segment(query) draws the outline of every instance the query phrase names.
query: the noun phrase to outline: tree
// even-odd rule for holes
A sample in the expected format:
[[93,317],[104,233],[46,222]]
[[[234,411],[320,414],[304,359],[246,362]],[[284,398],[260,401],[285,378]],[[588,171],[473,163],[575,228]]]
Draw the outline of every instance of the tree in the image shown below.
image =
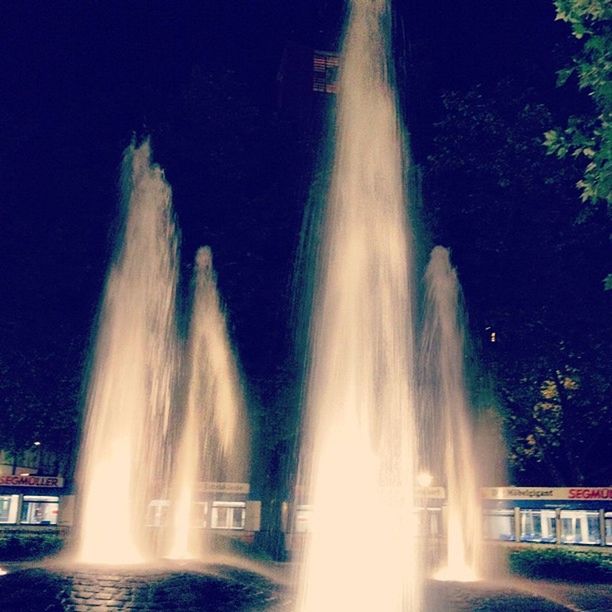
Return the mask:
[[611,85],[612,69],[612,7],[604,0],[555,0],[557,19],[569,23],[576,38],[584,41],[583,47],[573,59],[572,65],[558,72],[558,85],[564,85],[572,74],[576,75],[579,89],[585,90],[593,101],[596,111],[595,116],[586,115],[570,117],[567,128],[547,131],[545,137],[549,151],[561,157],[568,155],[583,159],[586,164],[584,175],[578,183],[583,201],[595,202],[601,199],[612,205],[612,89]]
[[[541,145],[541,134],[552,120],[552,113],[536,94],[516,82],[504,81],[493,87],[477,86],[466,92],[451,92],[444,96],[444,119],[437,124],[433,151],[425,170],[424,193],[428,218],[435,242],[449,246],[464,289],[471,327],[484,367],[493,374],[506,428],[511,465],[516,481],[554,482],[558,484],[603,479],[602,464],[586,451],[586,441],[598,441],[593,448],[609,451],[609,441],[599,438],[601,415],[609,414],[610,374],[605,347],[612,337],[608,314],[609,296],[598,289],[607,264],[608,237],[603,220],[607,212],[601,204],[594,204],[592,214],[581,223],[574,222],[582,206],[573,193],[578,168],[549,156]],[[565,380],[575,381],[573,388],[565,388]],[[551,387],[558,394],[551,398]]]
[[[545,132],[545,143],[550,153],[562,158],[569,155],[582,161],[584,167],[583,176],[577,183],[583,202],[595,202],[602,200],[612,207],[612,5],[605,0],[554,0],[558,19],[569,23],[575,38],[584,41],[582,48],[573,58],[571,65],[558,72],[558,85],[564,85],[571,75],[576,75],[579,90],[586,91],[594,106],[592,113],[570,116],[566,129],[556,128]],[[605,280],[605,289],[612,290],[612,274],[608,274]]]
[[44,471],[71,477],[74,460],[73,453],[78,432],[80,382],[82,367],[81,338],[70,337],[69,330],[61,327],[57,330],[57,335],[47,339],[38,337],[28,344],[20,337],[21,343],[12,335],[10,328],[6,327],[5,341],[0,354],[0,411],[2,418],[0,425],[0,448],[8,453],[15,468],[27,452],[33,450],[35,441],[40,443],[39,452],[43,460],[39,467]]

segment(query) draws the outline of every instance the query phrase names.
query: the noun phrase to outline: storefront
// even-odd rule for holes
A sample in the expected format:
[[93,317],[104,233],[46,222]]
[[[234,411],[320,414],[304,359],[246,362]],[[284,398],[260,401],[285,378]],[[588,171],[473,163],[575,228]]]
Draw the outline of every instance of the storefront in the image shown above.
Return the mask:
[[564,544],[575,544],[597,546],[612,546],[612,487],[570,487],[566,488],[544,487],[495,487],[483,489],[485,536],[490,539],[521,542]]
[[[22,474],[18,475],[0,475],[0,528],[12,529],[26,527],[50,528],[70,527],[74,520],[75,496],[65,488],[63,477],[56,477]],[[260,528],[261,502],[248,499],[250,488],[248,483],[220,483],[200,483],[194,516],[194,526],[226,533],[242,539],[250,539]],[[170,503],[167,499],[155,499],[150,502],[147,513],[142,519],[148,527],[160,527],[167,523]],[[111,496],[108,503],[112,503]]]
[[44,476],[24,474],[17,475],[0,475],[0,526],[57,526],[59,522],[61,501],[64,494],[64,478],[57,476]]
[[[612,487],[571,487],[565,488],[543,487],[488,487],[482,489],[482,508],[483,534],[485,539],[511,542],[595,546],[612,546]],[[429,538],[446,537],[446,493],[443,487],[418,487],[414,515],[418,533]],[[312,506],[305,504],[297,504],[287,511],[287,541],[289,550],[299,548],[306,533],[310,530],[313,510]]]
[[[214,530],[218,532],[225,532],[234,537],[247,538],[260,529],[261,501],[249,500],[250,487],[248,483],[216,482],[201,482],[198,488],[198,497],[193,515],[193,527]],[[155,499],[150,502],[146,519],[147,527],[163,527],[167,522],[170,509],[170,502],[166,499]]]

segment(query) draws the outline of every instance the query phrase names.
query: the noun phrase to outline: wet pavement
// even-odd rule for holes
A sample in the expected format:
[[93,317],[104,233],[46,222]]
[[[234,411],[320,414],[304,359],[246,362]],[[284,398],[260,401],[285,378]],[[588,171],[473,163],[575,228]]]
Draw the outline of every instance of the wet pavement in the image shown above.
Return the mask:
[[123,610],[171,612],[177,610],[188,612],[204,611],[209,612],[251,612],[267,610],[282,610],[285,599],[282,587],[268,579],[255,573],[228,567],[215,567],[208,573],[189,571],[117,571],[109,569],[78,571],[63,569],[54,570],[39,568],[22,569],[0,577],[0,612],[80,612],[93,611],[97,612]]
[[[252,570],[225,565],[216,565],[184,570],[172,569],[131,570],[27,567],[22,569],[17,568],[0,578],[0,612],[100,612],[112,610],[206,612],[289,612],[293,606],[290,590],[280,581]],[[578,584],[521,579],[509,579],[489,582],[463,583],[428,581],[424,593],[423,612],[612,612],[612,584]]]

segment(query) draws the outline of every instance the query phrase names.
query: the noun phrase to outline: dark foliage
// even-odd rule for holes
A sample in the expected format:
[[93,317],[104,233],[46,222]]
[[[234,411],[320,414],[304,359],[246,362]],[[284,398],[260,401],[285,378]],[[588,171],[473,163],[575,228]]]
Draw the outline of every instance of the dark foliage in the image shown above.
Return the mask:
[[606,554],[588,551],[580,552],[552,549],[525,549],[511,552],[509,556],[509,566],[512,573],[529,578],[535,578],[585,583],[607,583],[612,581],[612,562]]
[[52,534],[11,534],[10,532],[4,534],[0,541],[0,560],[5,561],[24,561],[37,559],[58,553],[63,548],[63,541],[60,536]]

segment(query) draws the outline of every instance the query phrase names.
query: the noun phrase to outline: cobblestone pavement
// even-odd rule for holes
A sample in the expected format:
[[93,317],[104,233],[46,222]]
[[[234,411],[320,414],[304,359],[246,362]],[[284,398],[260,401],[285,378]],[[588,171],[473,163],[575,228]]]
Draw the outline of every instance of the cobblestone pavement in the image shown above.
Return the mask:
[[177,610],[188,612],[252,612],[263,610],[282,609],[283,592],[282,587],[256,573],[230,568],[215,568],[215,573],[182,572],[90,570],[85,571],[53,570],[38,568],[29,568],[0,577],[0,612],[104,612],[122,610],[171,612]]
[[[33,567],[17,570],[0,577],[0,612],[98,612],[124,610],[171,612],[175,611],[188,612],[288,612],[292,607],[290,590],[277,581],[254,571],[219,565],[188,571],[161,569],[151,571],[95,569],[80,570],[63,568],[48,569]],[[572,584],[520,579],[475,583],[427,582],[424,595],[423,612],[612,612],[612,584]]]

